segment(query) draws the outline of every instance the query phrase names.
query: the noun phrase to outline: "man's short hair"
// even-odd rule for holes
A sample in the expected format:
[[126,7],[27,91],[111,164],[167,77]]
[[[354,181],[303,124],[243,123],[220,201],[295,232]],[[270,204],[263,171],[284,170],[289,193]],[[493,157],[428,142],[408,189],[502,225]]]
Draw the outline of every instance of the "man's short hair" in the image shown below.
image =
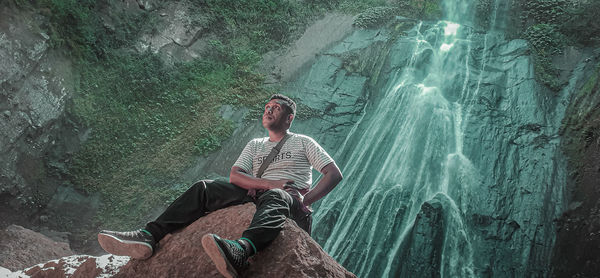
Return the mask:
[[284,95],[280,94],[275,94],[273,95],[272,95],[269,101],[275,99],[283,100],[283,105],[286,109],[289,114],[293,114],[295,118],[296,112],[296,103],[290,98]]

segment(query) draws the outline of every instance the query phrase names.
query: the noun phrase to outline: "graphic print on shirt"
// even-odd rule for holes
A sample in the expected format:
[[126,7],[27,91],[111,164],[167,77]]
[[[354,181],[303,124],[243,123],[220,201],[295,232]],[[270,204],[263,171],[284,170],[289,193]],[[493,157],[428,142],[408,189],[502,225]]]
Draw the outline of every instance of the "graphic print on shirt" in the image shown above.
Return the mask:
[[[274,163],[282,159],[288,159],[292,158],[292,154],[291,151],[288,151],[284,153],[280,153],[276,156],[275,156],[271,162],[272,163]],[[256,166],[260,168],[263,162],[269,156],[267,155],[264,156],[256,158],[258,162]]]

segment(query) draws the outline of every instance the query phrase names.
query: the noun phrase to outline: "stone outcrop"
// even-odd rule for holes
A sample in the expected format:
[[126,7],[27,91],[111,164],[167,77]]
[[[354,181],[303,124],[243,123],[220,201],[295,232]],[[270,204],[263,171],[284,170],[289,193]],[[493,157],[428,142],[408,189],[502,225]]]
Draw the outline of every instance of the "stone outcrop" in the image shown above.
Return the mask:
[[63,242],[57,242],[41,234],[20,226],[12,225],[3,231],[0,231],[0,266],[15,271],[36,264],[74,254],[67,243]]
[[[253,204],[246,204],[214,212],[198,220],[180,232],[175,233],[166,237],[160,242],[160,246],[154,256],[144,261],[137,261],[133,260],[123,267],[117,277],[221,277],[204,251],[200,241],[202,236],[208,233],[214,233],[226,238],[239,238],[244,230],[250,223],[255,209]],[[243,274],[247,277],[354,277],[354,275],[347,271],[322,250],[320,246],[313,240],[292,221],[288,220],[284,229],[274,242],[267,248],[252,258],[250,266]]]
[[[169,235],[162,240],[154,255],[147,260],[130,260],[126,257],[107,255],[99,257],[81,256],[73,256],[64,258],[35,266],[14,274],[25,275],[33,277],[97,277],[101,274],[107,274],[114,277],[222,277],[218,272],[204,251],[201,242],[201,237],[207,233],[215,233],[226,238],[239,238],[244,229],[250,224],[255,208],[252,203],[219,210],[201,218],[184,229],[180,231]],[[287,220],[284,228],[280,234],[270,246],[258,254],[252,257],[250,267],[241,275],[249,277],[357,277],[345,269],[326,253],[322,249],[307,233],[302,230],[291,220]]]
[[[208,19],[204,16],[198,16],[191,13],[195,5],[187,1],[178,2],[165,2],[158,5],[151,3],[157,1],[141,1],[137,0],[136,5],[140,2],[147,2],[139,7],[148,11],[148,7],[161,6],[152,12],[159,13],[161,21],[157,23],[156,29],[157,33],[146,33],[141,35],[135,47],[140,53],[148,50],[159,54],[164,61],[170,64],[177,62],[188,61],[198,58],[211,47],[209,41],[217,38],[210,32]],[[130,0],[124,3],[131,5],[133,1]]]
[[432,200],[423,204],[415,220],[415,223],[410,232],[409,237],[411,239],[406,241],[407,244],[401,248],[400,260],[402,263],[395,277],[439,277],[440,273],[439,269],[440,267],[442,252],[435,247],[441,246],[444,239],[444,211],[441,203],[437,200]]

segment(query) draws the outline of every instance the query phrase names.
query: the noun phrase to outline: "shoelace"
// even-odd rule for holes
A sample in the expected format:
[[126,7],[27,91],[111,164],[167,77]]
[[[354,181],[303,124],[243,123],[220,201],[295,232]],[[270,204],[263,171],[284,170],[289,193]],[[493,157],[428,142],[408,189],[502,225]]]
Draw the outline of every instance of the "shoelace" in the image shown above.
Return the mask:
[[135,238],[138,239],[146,241],[148,240],[147,237],[145,237],[143,232],[140,230],[135,230],[137,231],[132,231],[120,232],[121,235],[125,237]]
[[238,242],[231,240],[223,240],[226,244],[229,251],[232,262],[237,268],[241,267],[245,264],[246,260],[246,252],[243,248]]
[[126,231],[128,232],[123,232],[124,236],[133,237],[141,237],[141,235],[140,231]]

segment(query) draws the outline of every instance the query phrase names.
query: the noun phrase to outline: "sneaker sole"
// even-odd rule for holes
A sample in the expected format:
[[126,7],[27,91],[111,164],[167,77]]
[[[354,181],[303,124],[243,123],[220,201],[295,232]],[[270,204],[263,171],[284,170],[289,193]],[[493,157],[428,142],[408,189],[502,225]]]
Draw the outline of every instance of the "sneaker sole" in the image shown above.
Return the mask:
[[238,274],[234,267],[232,266],[226,258],[223,252],[214,239],[212,235],[208,234],[203,236],[201,242],[206,252],[216,266],[217,270],[224,276],[227,278],[237,278]]
[[114,236],[100,233],[98,236],[98,241],[101,247],[106,251],[112,254],[116,255],[125,256],[129,256],[133,258],[143,260],[148,258],[152,256],[153,251],[151,245],[147,243],[143,243],[134,241],[130,241],[122,240]]

